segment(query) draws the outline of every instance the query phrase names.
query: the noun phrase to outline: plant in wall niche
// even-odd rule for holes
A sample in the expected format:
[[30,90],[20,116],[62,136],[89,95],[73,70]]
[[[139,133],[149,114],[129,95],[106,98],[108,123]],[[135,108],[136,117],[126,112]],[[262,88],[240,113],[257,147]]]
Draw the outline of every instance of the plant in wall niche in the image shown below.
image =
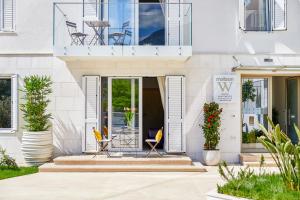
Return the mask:
[[250,101],[254,102],[256,97],[254,85],[252,80],[249,80],[245,81],[242,85],[242,102],[247,102],[248,100],[252,100]]
[[221,120],[220,116],[223,110],[223,109],[219,107],[219,104],[218,104],[214,102],[210,103],[205,103],[204,108],[203,106],[204,114],[204,123],[202,126],[202,128],[205,140],[204,149],[204,154],[203,156],[206,164],[209,165],[215,165],[219,163],[220,159],[220,154],[219,150],[216,149],[220,139],[220,131],[219,131],[221,124]]
[[45,131],[50,128],[49,119],[51,118],[51,114],[46,112],[47,107],[50,102],[48,95],[52,93],[51,85],[52,83],[50,77],[44,76],[38,77],[40,76],[32,75],[34,76],[24,77],[24,89],[20,91],[25,93],[24,99],[25,103],[21,105],[21,111],[23,111],[23,117],[25,122],[26,122],[25,126],[28,131]]
[[39,165],[44,163],[50,160],[52,156],[53,147],[52,143],[52,135],[50,130],[49,132],[50,126],[51,113],[47,113],[47,107],[50,102],[49,96],[52,92],[51,88],[52,84],[51,78],[47,76],[41,76],[33,75],[24,78],[24,89],[20,90],[24,93],[24,103],[20,105],[21,111],[23,111],[23,116],[25,123],[26,121],[25,128],[28,130],[23,132],[22,141],[22,151],[26,162],[31,165]]

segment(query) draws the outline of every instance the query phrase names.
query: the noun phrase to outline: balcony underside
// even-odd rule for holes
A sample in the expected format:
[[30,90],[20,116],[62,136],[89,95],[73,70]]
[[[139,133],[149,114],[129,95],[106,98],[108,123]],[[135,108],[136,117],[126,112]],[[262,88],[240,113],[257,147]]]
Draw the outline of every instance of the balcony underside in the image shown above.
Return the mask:
[[145,58],[161,60],[169,60],[184,61],[188,59],[192,54],[192,46],[77,46],[55,47],[54,45],[54,55],[66,61],[71,60],[83,60],[106,59],[145,59]]

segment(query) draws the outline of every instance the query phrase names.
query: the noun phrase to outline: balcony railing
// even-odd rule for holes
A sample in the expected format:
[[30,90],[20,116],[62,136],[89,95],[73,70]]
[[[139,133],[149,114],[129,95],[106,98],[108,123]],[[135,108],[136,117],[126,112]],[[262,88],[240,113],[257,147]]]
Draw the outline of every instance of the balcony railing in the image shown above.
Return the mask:
[[123,0],[116,3],[54,3],[53,12],[53,37],[54,53],[59,56],[146,56],[150,55],[157,56],[182,56],[191,54],[192,38],[192,5],[188,3],[131,3],[127,0]]

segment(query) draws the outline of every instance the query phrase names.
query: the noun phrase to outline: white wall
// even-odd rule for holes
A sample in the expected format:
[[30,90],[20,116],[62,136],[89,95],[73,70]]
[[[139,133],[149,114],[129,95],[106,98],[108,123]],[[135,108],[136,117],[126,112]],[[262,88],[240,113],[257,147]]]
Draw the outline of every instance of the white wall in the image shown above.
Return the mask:
[[[287,24],[288,30],[269,33],[263,32],[244,32],[239,29],[238,10],[238,0],[190,0],[193,4],[193,47],[194,53],[212,53],[227,54],[231,53],[242,54],[293,54],[300,53],[300,42],[299,38],[300,32],[300,21],[295,19],[300,19],[300,0],[288,0],[288,9]],[[6,34],[0,33],[0,53],[52,53],[53,0],[17,0],[17,9],[16,34]],[[82,0],[61,0],[57,2],[74,2]]]
[[[194,159],[201,160],[201,151],[204,143],[202,133],[200,126],[202,122],[202,107],[204,102],[212,100],[212,76],[217,73],[230,73],[232,62],[231,56],[206,55],[201,56],[195,56],[186,63],[167,61],[105,61],[101,62],[97,61],[75,61],[66,63],[54,57],[36,56],[22,56],[0,57],[0,68],[1,74],[11,74],[18,73],[20,76],[20,86],[22,86],[22,78],[28,74],[51,75],[54,82],[53,87],[53,93],[49,110],[53,115],[54,119],[52,120],[54,137],[55,155],[81,153],[81,135],[84,130],[84,98],[81,86],[81,75],[121,76],[151,76],[182,75],[186,75],[186,119],[187,153]],[[224,108],[223,119],[223,124],[221,130],[221,139],[220,148],[223,154],[223,158],[232,161],[237,162],[240,149],[240,125],[232,126],[232,124],[239,124],[240,107],[238,103],[236,104],[220,105]],[[0,145],[7,149],[10,154],[22,162],[22,157],[20,149],[20,145],[23,125],[21,112],[20,117],[19,131],[15,134],[0,134]]]
[[226,53],[249,54],[261,54],[265,53],[270,54],[293,54],[300,53],[300,42],[299,38],[300,28],[300,20],[294,20],[300,18],[300,0],[287,0],[287,31],[275,31],[270,33],[264,32],[244,32],[239,29],[238,0],[193,0],[193,48],[194,52],[207,53]]

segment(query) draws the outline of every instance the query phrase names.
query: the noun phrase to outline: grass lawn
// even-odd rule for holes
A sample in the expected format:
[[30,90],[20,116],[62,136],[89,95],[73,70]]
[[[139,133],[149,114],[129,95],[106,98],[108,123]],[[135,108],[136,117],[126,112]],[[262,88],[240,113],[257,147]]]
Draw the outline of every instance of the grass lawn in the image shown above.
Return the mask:
[[36,167],[21,167],[18,169],[12,169],[4,168],[0,168],[0,180],[8,178],[20,176],[36,173],[38,172],[38,168]]
[[[248,179],[243,181],[239,180],[231,181],[224,185],[225,186],[218,187],[218,192],[220,193],[234,196],[247,198],[255,200],[300,200],[300,192],[290,191],[286,188],[280,176],[278,175],[263,175],[261,176],[254,176]],[[240,185],[238,189],[236,186],[237,184]]]

